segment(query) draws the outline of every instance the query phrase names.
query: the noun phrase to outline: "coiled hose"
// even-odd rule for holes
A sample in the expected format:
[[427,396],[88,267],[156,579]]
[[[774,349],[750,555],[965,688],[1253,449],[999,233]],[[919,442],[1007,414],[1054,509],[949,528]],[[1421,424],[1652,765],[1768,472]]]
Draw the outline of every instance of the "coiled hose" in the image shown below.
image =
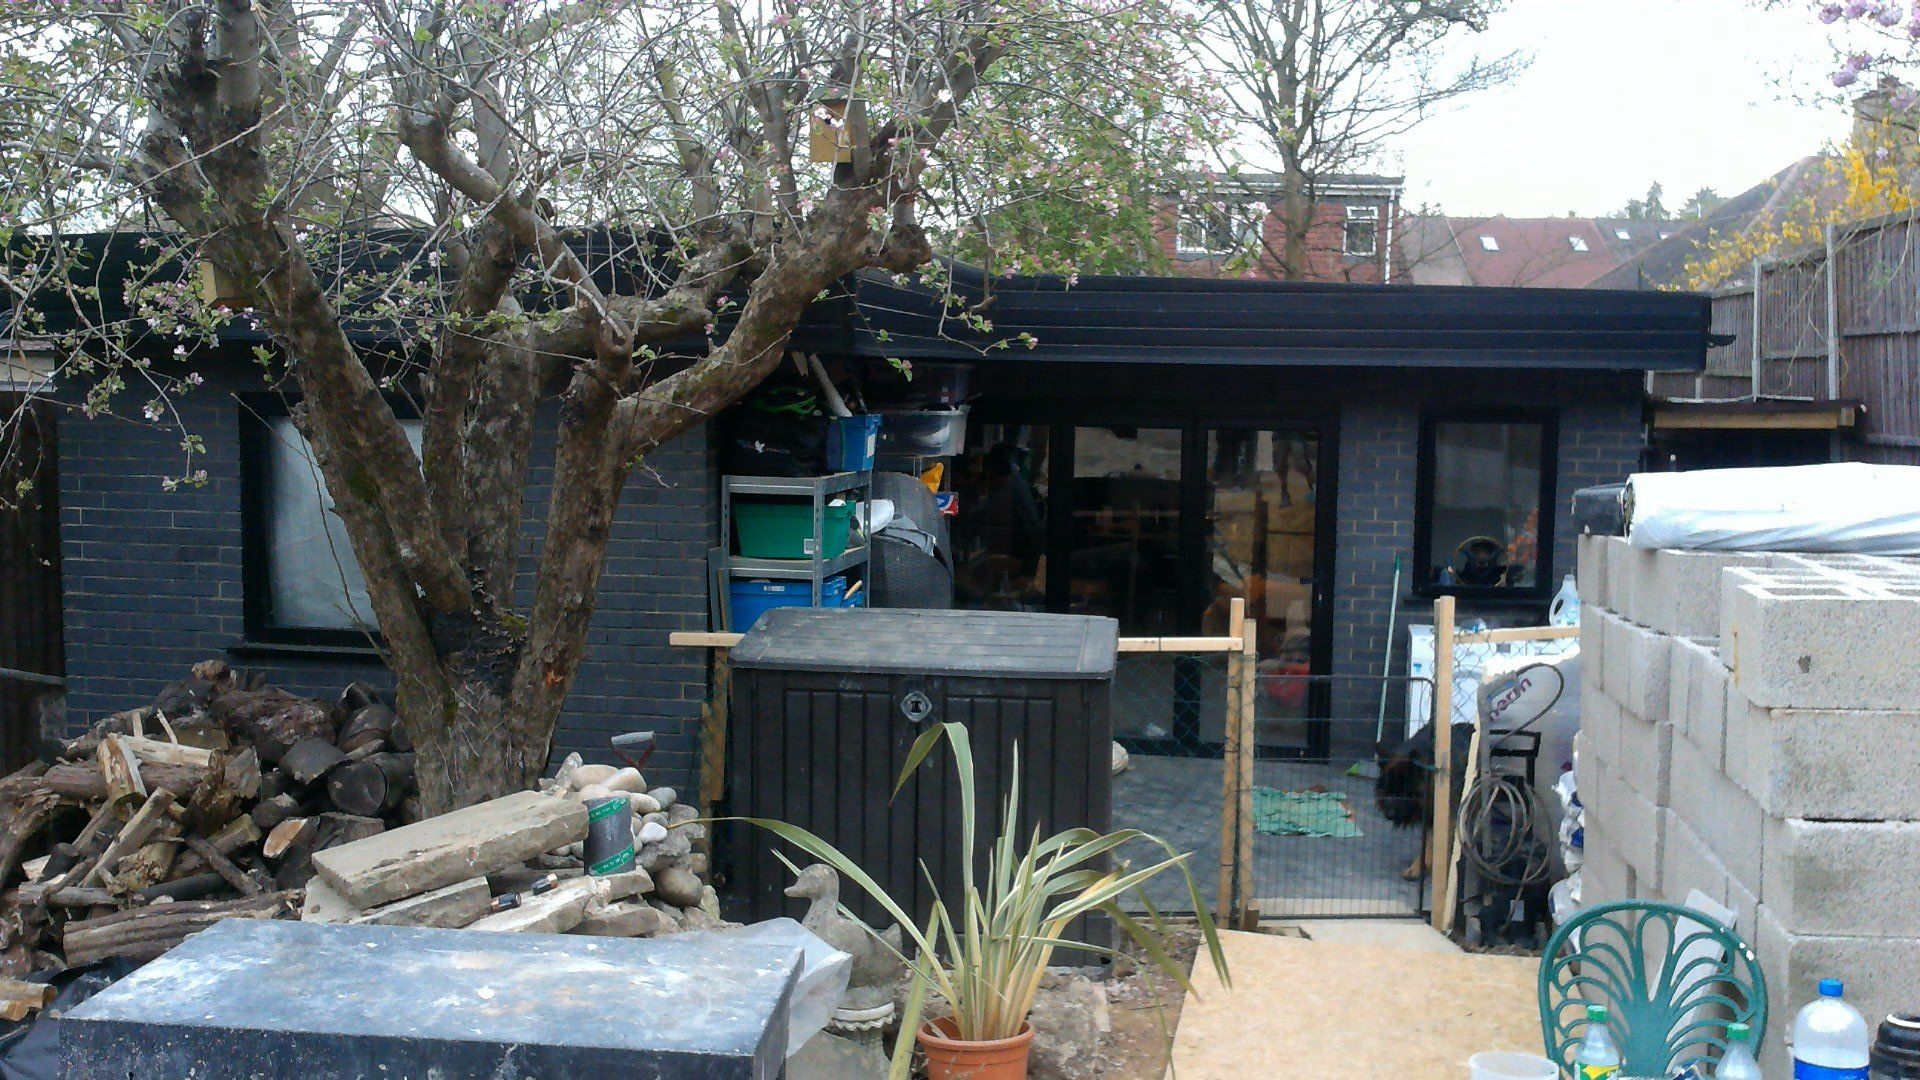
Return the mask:
[[[1499,743],[1482,747],[1475,781],[1463,795],[1458,814],[1462,858],[1484,880],[1503,886],[1525,886],[1546,882],[1553,869],[1551,823],[1546,807],[1526,778],[1496,774],[1491,770],[1492,753]],[[1543,662],[1528,665],[1512,673],[1514,678],[1536,669],[1552,673],[1558,688],[1533,718],[1500,734],[1500,743],[1532,727],[1553,708],[1565,691],[1565,679],[1555,666]]]

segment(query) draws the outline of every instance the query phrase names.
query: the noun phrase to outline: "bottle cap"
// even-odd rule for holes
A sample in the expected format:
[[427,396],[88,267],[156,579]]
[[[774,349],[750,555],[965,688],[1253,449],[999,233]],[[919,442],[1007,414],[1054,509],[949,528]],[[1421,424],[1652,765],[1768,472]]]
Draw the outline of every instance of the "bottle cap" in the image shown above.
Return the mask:
[[1606,1023],[1609,1018],[1609,1011],[1606,1005],[1588,1005],[1586,1011],[1588,1021],[1596,1023]]
[[1733,1022],[1727,1025],[1726,1038],[1729,1043],[1744,1042],[1751,1039],[1751,1030],[1746,1023]]
[[1844,995],[1844,983],[1838,979],[1828,978],[1820,980],[1818,987],[1818,992],[1822,997],[1838,998]]

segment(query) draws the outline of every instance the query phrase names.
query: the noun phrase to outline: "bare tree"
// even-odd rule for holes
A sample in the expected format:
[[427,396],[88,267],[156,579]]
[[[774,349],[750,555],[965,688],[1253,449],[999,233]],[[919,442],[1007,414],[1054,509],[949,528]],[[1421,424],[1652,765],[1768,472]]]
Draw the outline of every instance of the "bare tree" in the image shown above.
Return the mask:
[[[1130,59],[1156,24],[1151,5],[1072,0],[941,0],[913,5],[781,0],[25,0],[0,12],[0,151],[12,173],[0,196],[11,251],[3,283],[26,317],[39,297],[78,289],[76,230],[157,225],[154,258],[131,321],[68,336],[61,379],[100,411],[137,388],[149,422],[175,423],[174,400],[198,384],[192,360],[231,320],[255,320],[274,343],[259,355],[271,378],[300,396],[294,420],[308,440],[365,578],[404,722],[418,747],[421,795],[434,813],[528,786],[545,766],[558,714],[581,663],[616,505],[637,462],[741,396],[778,365],[803,310],[841,277],[867,267],[913,272],[931,258],[922,218],[969,184],[967,149],[1007,120],[967,106],[1000,67],[1018,59],[1024,81],[1145,78]],[[535,406],[558,393],[555,459],[529,604],[514,601]],[[242,294],[236,309],[200,305],[179,269],[205,262]],[[369,321],[396,327],[420,347],[370,352],[349,329]],[[414,395],[424,424],[417,454],[385,394]],[[811,167],[808,134],[818,121],[844,161]],[[1070,132],[1026,133],[1025,145],[1044,160]],[[152,353],[156,330],[182,357]],[[676,358],[667,350],[690,337],[705,343]],[[584,254],[582,235],[612,250]]]
[[1287,277],[1300,278],[1307,268],[1308,241],[1322,177],[1361,169],[1376,160],[1384,146],[1452,99],[1508,81],[1523,67],[1520,55],[1448,57],[1442,48],[1465,32],[1483,31],[1487,18],[1504,6],[1503,0],[1204,0],[1209,34],[1203,41],[1216,60],[1240,122],[1251,131],[1259,152],[1278,161],[1281,187],[1274,210],[1284,223],[1279,243],[1266,245]]

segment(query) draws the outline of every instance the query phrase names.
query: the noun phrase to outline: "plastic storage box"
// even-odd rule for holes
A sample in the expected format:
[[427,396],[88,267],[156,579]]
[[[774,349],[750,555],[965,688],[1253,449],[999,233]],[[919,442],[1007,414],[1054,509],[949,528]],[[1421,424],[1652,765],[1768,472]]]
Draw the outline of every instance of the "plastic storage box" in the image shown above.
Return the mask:
[[963,405],[949,410],[884,412],[879,441],[879,451],[884,454],[926,457],[941,457],[956,456],[963,452],[966,432],[967,407]]
[[[735,580],[730,587],[729,629],[736,633],[746,633],[767,610],[784,607],[811,607],[811,583],[806,581]],[[846,576],[842,575],[823,580],[821,590],[821,607],[838,608],[864,606],[865,590],[850,599],[846,596],[848,585]]]
[[876,414],[835,418],[829,426],[826,449],[828,470],[836,472],[867,472],[873,469],[882,417]]
[[737,540],[736,553],[747,558],[784,559],[838,558],[846,549],[850,540],[854,503],[842,498],[824,507],[820,540],[823,550],[816,554],[811,500],[791,498],[742,498],[735,501],[732,512]]

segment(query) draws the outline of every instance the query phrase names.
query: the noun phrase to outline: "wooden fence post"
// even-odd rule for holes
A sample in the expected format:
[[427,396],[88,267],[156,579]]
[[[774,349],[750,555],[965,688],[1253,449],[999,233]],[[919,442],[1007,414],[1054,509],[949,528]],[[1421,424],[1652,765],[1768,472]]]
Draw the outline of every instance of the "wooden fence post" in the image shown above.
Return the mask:
[[712,813],[717,802],[725,795],[725,761],[730,702],[731,680],[730,648],[719,647],[712,650],[711,687],[708,699],[702,706],[700,732],[701,740],[699,805],[704,813]]
[[1254,771],[1258,746],[1256,725],[1258,664],[1256,623],[1243,623],[1242,634],[1239,724],[1239,800],[1236,856],[1241,927],[1247,930],[1257,929],[1260,913],[1255,902],[1253,883],[1253,841],[1255,826],[1253,807]]
[[1434,929],[1447,934],[1452,929],[1442,921],[1450,917],[1451,904],[1444,901],[1454,887],[1451,863],[1453,822],[1452,715],[1455,621],[1455,598],[1443,595],[1434,602],[1434,681],[1430,722],[1434,735],[1434,806],[1428,858],[1432,885],[1431,916]]
[[[1239,907],[1235,900],[1235,888],[1238,882],[1236,867],[1241,800],[1239,791],[1240,773],[1239,767],[1241,688],[1246,679],[1243,651],[1237,649],[1226,654],[1226,693],[1222,767],[1221,820],[1218,865],[1218,923],[1228,927]],[[1230,605],[1228,636],[1238,639],[1243,635],[1245,623],[1245,602],[1243,598],[1233,598]]]

